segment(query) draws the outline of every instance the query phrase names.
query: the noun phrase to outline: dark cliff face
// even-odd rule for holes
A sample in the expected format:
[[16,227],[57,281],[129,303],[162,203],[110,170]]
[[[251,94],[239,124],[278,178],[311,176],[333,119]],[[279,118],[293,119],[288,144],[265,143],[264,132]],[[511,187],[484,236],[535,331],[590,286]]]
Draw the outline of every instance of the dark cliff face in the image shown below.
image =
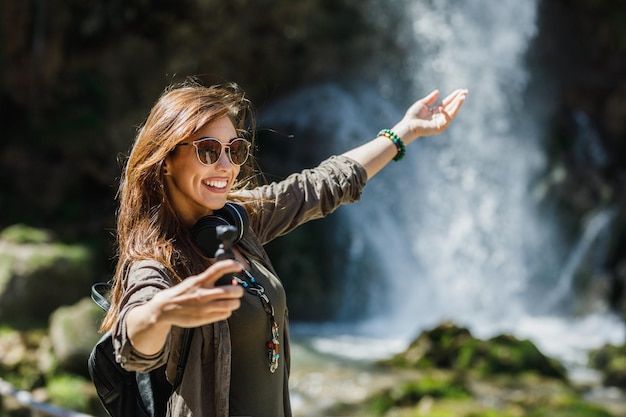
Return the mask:
[[608,286],[609,302],[614,308],[626,311],[624,287],[626,280],[626,4],[594,0],[542,0],[539,9],[539,34],[532,44],[530,53],[536,90],[549,90],[558,100],[543,107],[549,115],[544,145],[552,166],[563,170],[562,180],[554,184],[552,192],[562,213],[563,226],[574,234],[580,233],[581,219],[598,209],[615,209],[615,218],[604,256],[593,265],[590,280],[597,279],[604,274]]
[[[0,228],[18,222],[53,228],[66,240],[86,240],[101,249],[104,268],[110,267],[110,239],[108,231],[114,227],[115,193],[120,170],[117,155],[127,152],[137,127],[164,86],[190,75],[198,75],[207,82],[237,81],[259,107],[303,85],[321,81],[369,77],[386,70],[403,51],[392,39],[402,16],[372,25],[366,14],[371,2],[354,0],[244,1],[199,0],[183,2],[133,0],[85,1],[5,0],[1,5],[3,67],[0,100],[3,128],[0,152]],[[553,190],[574,219],[600,205],[619,205],[620,214],[606,266],[618,282],[625,265],[626,216],[624,206],[626,170],[626,3],[595,0],[539,0],[539,30],[529,56],[537,90],[550,89],[559,99],[546,105],[550,128],[545,137],[546,151],[554,163],[566,166],[567,180],[555,185]],[[582,139],[580,120],[583,116],[597,136],[597,146],[605,157],[598,160],[589,151],[582,159],[576,152],[576,143]]]
[[598,140],[606,155],[606,160],[586,161],[592,166],[605,168],[607,175],[615,175],[626,165],[626,76],[626,5],[606,1],[588,0],[558,1],[540,1],[539,16],[540,33],[532,47],[549,76],[550,87],[558,92],[557,112],[553,124],[557,128],[567,130],[569,125],[580,125],[580,121],[567,119],[577,112],[586,116],[592,129],[598,133]]

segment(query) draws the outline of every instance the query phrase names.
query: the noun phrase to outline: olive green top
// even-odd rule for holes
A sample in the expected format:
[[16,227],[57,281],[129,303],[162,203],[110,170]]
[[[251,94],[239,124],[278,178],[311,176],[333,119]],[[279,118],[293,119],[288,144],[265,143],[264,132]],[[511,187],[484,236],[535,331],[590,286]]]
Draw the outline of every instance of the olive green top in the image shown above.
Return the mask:
[[[239,309],[234,311],[229,320],[232,359],[231,367],[230,416],[284,417],[283,397],[284,371],[284,336],[286,304],[285,292],[281,283],[272,273],[261,265],[255,262],[251,274],[263,288],[274,310],[276,319],[279,325],[279,355],[278,367],[273,374],[269,368],[269,359],[267,343],[270,339],[270,319],[258,296],[245,292]],[[245,281],[250,280],[243,274],[239,274]]]

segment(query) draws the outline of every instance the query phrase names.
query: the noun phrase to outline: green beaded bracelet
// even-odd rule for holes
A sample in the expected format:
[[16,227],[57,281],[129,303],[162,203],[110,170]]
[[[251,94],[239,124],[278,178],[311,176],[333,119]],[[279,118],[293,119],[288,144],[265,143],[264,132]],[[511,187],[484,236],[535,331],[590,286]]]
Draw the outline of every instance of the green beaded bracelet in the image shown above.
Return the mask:
[[378,134],[378,136],[383,136],[389,139],[393,142],[397,149],[397,153],[393,160],[395,161],[399,161],[405,156],[406,150],[404,143],[401,139],[396,133],[389,129],[382,129]]

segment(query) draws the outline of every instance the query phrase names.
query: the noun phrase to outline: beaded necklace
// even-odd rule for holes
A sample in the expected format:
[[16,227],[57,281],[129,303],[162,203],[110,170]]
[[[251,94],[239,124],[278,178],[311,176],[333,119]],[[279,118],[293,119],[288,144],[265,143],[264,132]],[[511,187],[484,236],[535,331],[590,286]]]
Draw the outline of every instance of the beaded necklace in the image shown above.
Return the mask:
[[235,277],[239,284],[250,294],[258,296],[266,313],[268,314],[270,325],[269,331],[270,335],[270,339],[266,344],[268,349],[269,369],[271,373],[274,373],[278,367],[279,353],[279,325],[275,318],[274,309],[268,297],[265,293],[264,287],[256,281],[256,280],[245,268],[243,271],[249,280],[247,281],[239,277]]

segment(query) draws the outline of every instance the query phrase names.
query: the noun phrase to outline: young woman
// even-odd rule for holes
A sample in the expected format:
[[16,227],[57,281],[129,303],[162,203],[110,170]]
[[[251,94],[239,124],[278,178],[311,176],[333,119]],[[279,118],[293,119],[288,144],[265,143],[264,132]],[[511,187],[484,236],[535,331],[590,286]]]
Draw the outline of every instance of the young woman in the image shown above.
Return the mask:
[[[168,416],[236,416],[271,417],[291,416],[288,387],[289,359],[288,319],[284,290],[263,248],[264,244],[309,220],[325,216],[342,204],[357,201],[366,182],[388,163],[403,156],[406,146],[419,137],[443,132],[457,114],[466,97],[467,90],[456,90],[437,104],[438,92],[434,91],[412,105],[394,127],[381,131],[376,138],[339,156],[330,157],[315,168],[292,175],[280,182],[259,186],[254,183],[254,162],[250,152],[253,147],[244,128],[252,121],[249,103],[235,86],[203,86],[193,82],[187,82],[167,89],[158,100],[138,133],[121,178],[117,229],[118,261],[111,309],[102,326],[102,331],[112,329],[117,360],[128,370],[146,372],[167,363],[168,378],[172,379],[179,359],[183,329],[195,328],[182,383],[169,400]],[[202,225],[224,219],[238,227],[233,260],[214,261],[215,230]],[[216,286],[216,280],[229,273],[234,275],[232,285]],[[207,230],[213,234],[208,245],[200,233]]]

